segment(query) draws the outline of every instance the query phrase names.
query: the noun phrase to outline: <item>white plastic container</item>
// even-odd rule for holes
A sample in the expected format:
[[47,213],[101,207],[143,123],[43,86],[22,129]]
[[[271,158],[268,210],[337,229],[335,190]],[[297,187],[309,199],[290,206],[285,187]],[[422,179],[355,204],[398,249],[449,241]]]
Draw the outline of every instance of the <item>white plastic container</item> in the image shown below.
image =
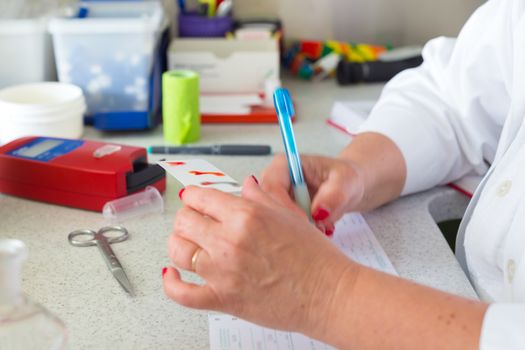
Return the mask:
[[115,112],[148,111],[150,101],[150,80],[155,59],[155,49],[162,31],[166,25],[161,4],[155,1],[137,2],[87,2],[80,5],[87,10],[86,18],[56,18],[51,20],[49,29],[52,33],[59,80],[66,83],[70,83],[80,86],[84,91],[87,103],[89,116],[94,116],[100,113]]
[[83,130],[83,118],[86,108],[82,90],[78,87],[73,85],[54,82],[41,82],[43,83],[24,84],[7,88],[0,90],[0,145],[24,136],[45,136],[71,138],[78,138],[82,136]]
[[147,186],[145,190],[128,196],[116,199],[106,203],[103,208],[102,211],[104,218],[112,222],[122,222],[126,220],[143,216],[149,214],[162,213],[164,209],[164,202],[161,194],[154,186]]
[[39,19],[24,19],[0,20],[0,51],[1,55],[0,64],[0,88],[17,84],[50,80],[56,80],[55,66],[51,41],[51,37],[47,32],[47,19],[41,18]]

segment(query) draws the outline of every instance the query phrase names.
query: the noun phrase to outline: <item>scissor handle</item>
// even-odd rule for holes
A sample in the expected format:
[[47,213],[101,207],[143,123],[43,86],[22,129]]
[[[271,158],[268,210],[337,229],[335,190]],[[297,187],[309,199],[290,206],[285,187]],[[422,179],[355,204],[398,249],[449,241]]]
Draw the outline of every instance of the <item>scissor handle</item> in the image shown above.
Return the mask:
[[[129,235],[128,231],[125,227],[121,226],[108,226],[101,228],[97,233],[98,235],[102,235],[107,241],[109,243],[116,243],[124,241],[128,239]],[[115,236],[109,236],[105,234],[109,232],[120,232],[120,234]]]
[[[127,239],[129,236],[127,229],[121,226],[109,226],[101,228],[98,232],[88,229],[82,229],[71,232],[68,236],[68,240],[72,246],[83,247],[97,245],[97,240],[103,240],[109,243],[109,244],[121,242]],[[121,234],[114,236],[109,236],[105,233],[118,231]],[[82,237],[85,239],[77,239],[77,237]]]
[[[86,229],[80,229],[69,233],[68,238],[69,243],[74,246],[81,247],[91,246],[96,245],[96,239],[95,241],[96,232],[92,230]],[[78,240],[77,237],[84,237],[84,239]]]

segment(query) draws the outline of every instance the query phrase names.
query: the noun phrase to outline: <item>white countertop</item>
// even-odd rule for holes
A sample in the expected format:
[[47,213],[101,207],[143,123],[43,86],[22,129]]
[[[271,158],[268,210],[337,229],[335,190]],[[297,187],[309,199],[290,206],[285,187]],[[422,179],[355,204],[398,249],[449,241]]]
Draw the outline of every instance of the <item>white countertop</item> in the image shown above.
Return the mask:
[[[165,297],[161,285],[161,269],[169,263],[166,244],[175,212],[181,206],[177,195],[181,185],[170,177],[164,198],[166,206],[165,213],[125,222],[132,238],[127,241],[112,245],[137,294],[133,299],[125,293],[110,273],[96,248],[79,248],[70,246],[67,240],[68,232],[82,228],[98,229],[106,224],[101,214],[30,201],[0,194],[0,238],[19,238],[28,245],[29,257],[23,271],[23,289],[31,298],[41,303],[65,322],[69,336],[68,349],[208,349],[208,335],[207,312],[183,308]],[[460,217],[467,203],[465,197],[448,188],[439,188],[424,193],[407,197],[364,215],[400,275],[405,278],[460,295],[475,298],[475,293],[434,221]],[[285,84],[291,91],[297,106],[298,118],[294,126],[299,149],[304,153],[336,155],[349,140],[348,136],[326,125],[325,121],[335,100],[357,100],[378,98],[381,85],[367,85],[350,88],[339,88],[334,81],[311,83],[288,79]],[[201,144],[224,143],[263,143],[272,145],[274,152],[282,152],[281,138],[277,124],[265,125],[203,125]],[[253,174],[258,175],[271,160],[272,156],[258,157],[240,157],[210,156],[205,158],[238,180]],[[103,138],[108,141],[143,146],[163,144],[161,127],[153,131],[129,133],[102,133],[89,128],[85,132],[86,138]],[[167,156],[150,156],[151,163]]]

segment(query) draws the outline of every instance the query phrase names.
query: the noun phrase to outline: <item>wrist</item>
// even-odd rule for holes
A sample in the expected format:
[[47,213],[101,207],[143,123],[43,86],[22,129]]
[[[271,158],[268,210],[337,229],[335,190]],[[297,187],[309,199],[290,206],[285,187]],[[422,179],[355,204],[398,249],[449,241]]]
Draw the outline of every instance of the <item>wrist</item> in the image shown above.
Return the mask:
[[321,341],[334,345],[340,342],[339,337],[347,332],[343,330],[350,326],[344,322],[346,313],[350,312],[353,291],[361,268],[360,265],[341,255],[341,258],[331,266],[325,264],[325,271],[327,271],[316,285],[316,290],[311,294],[310,303],[307,308],[307,321],[304,328],[299,331]]
[[362,200],[356,209],[362,211],[368,211],[399,197],[404,186],[406,178],[406,162],[400,150],[395,143],[385,136],[377,133],[364,133],[356,136],[350,144],[340,153],[339,158],[345,160],[354,166],[361,178],[363,183],[363,195]]

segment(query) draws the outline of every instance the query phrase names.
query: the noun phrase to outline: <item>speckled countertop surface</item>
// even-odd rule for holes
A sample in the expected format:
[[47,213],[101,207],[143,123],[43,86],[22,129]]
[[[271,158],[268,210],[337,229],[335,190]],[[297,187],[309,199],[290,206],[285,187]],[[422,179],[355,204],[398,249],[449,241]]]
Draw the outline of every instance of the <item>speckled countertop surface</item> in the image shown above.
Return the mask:
[[[182,185],[169,177],[167,190],[164,196],[166,207],[164,213],[125,222],[132,239],[111,246],[121,262],[137,294],[134,298],[129,298],[111,275],[97,249],[71,247],[67,241],[67,233],[80,228],[98,228],[106,224],[101,214],[30,201],[0,194],[0,237],[21,239],[28,245],[29,257],[23,269],[23,286],[25,293],[45,306],[64,321],[68,330],[68,349],[208,349],[207,312],[186,309],[166,299],[161,288],[161,269],[169,263],[166,244],[174,215],[179,207],[178,192]],[[404,198],[364,215],[400,275],[411,280],[454,293],[475,298],[474,292],[435,223],[442,220],[460,217],[467,203],[466,198],[449,188],[439,188]],[[314,84],[288,80],[284,83],[292,92],[300,116],[294,126],[299,148],[305,153],[335,155],[350,140],[347,136],[324,124],[334,100],[357,100],[378,98],[381,86],[371,85],[340,89],[333,81]],[[269,143],[276,152],[282,151],[281,138],[276,125],[203,125],[201,144],[222,143]],[[258,175],[273,157],[218,157],[205,158],[238,180],[253,174]],[[162,132],[159,128],[150,132],[109,134],[87,129],[85,137],[143,146],[162,144]],[[151,156],[150,161],[155,161],[166,156]],[[187,273],[186,278],[196,278]]]

